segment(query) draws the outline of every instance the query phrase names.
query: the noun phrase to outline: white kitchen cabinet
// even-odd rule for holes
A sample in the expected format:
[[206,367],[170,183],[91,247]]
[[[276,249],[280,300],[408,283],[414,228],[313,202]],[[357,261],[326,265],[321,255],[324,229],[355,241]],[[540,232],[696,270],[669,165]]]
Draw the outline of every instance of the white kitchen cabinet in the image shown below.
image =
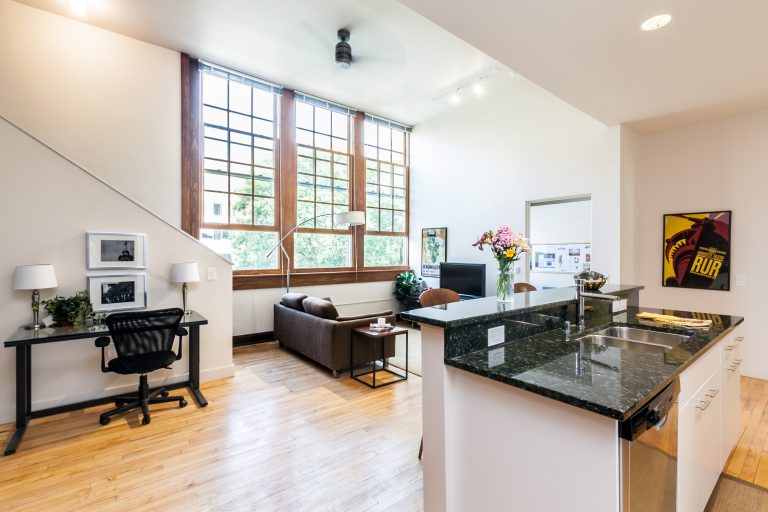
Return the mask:
[[723,390],[722,407],[722,434],[721,467],[725,465],[738,440],[740,429],[740,415],[741,411],[740,394],[740,383],[742,356],[741,346],[744,338],[740,335],[738,331],[734,331],[727,339],[722,342],[722,386]]

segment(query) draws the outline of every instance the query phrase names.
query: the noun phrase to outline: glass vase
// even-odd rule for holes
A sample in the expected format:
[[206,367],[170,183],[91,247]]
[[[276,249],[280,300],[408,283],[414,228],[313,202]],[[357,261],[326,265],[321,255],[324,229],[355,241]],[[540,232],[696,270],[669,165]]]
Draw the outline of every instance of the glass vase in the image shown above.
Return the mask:
[[510,265],[499,269],[497,277],[497,302],[514,303],[514,279],[513,266]]

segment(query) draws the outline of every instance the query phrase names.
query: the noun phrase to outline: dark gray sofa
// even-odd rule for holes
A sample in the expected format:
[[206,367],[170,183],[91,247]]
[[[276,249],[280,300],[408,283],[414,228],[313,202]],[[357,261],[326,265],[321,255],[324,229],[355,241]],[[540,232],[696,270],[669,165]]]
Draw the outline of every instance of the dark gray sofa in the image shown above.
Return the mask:
[[[391,310],[370,314],[347,317],[339,316],[331,301],[294,293],[290,293],[283,296],[280,303],[274,305],[274,337],[280,344],[298,352],[331,370],[334,377],[338,377],[338,372],[350,368],[350,346],[353,328],[367,326],[379,317],[385,317],[388,323],[394,325],[397,319]],[[365,339],[357,342],[355,346],[355,367],[369,362],[373,359],[371,340]],[[395,337],[391,336],[384,339],[384,358],[395,356]]]

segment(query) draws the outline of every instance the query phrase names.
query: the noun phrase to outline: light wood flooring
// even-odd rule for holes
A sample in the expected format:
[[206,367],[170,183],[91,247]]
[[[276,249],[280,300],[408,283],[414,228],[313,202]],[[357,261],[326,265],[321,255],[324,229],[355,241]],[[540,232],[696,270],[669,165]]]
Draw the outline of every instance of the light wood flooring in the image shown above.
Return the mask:
[[[106,406],[33,421],[18,454],[0,460],[0,511],[23,511],[293,511],[422,511],[422,467],[416,456],[421,434],[421,380],[413,375],[408,381],[375,390],[347,378],[333,379],[329,373],[287,351],[278,349],[274,342],[235,349],[236,377],[202,385],[210,406],[200,410],[190,398],[187,409],[154,407],[151,425],[141,426],[137,412],[115,420],[107,428],[98,425],[98,415]],[[724,473],[754,485],[768,488],[768,381],[742,378],[742,435]],[[13,425],[0,425],[0,442],[4,444]]]
[[[114,420],[106,427],[99,426],[98,415],[106,406],[32,421],[18,454],[0,459],[0,511],[13,511],[247,511],[319,511],[330,510],[379,511],[391,510],[412,511],[422,510],[422,468],[417,456],[421,434],[421,379],[413,376],[404,382],[374,390],[347,378],[333,379],[328,372],[270,343],[235,349],[236,377],[204,384],[202,389],[211,405],[201,409],[188,396],[188,408],[153,408],[151,425],[141,426],[137,412]],[[0,425],[0,441],[4,445],[12,424]]]

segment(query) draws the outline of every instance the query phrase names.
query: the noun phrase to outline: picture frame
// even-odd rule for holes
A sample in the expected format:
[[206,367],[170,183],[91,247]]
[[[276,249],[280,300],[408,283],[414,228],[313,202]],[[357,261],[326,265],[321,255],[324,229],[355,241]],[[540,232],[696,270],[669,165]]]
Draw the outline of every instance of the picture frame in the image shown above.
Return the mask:
[[130,233],[88,232],[86,236],[86,265],[88,270],[140,269],[146,269],[147,264],[146,251],[146,234]]
[[732,214],[732,210],[716,210],[718,211],[667,214],[663,215],[662,235],[662,286],[668,287],[730,291]]
[[421,262],[421,275],[424,277],[440,277],[440,262],[447,262],[447,227],[439,227],[437,228],[422,228],[422,235]]
[[94,312],[98,313],[145,309],[147,308],[147,290],[145,274],[123,274],[119,275],[93,275],[87,277],[87,286]]

